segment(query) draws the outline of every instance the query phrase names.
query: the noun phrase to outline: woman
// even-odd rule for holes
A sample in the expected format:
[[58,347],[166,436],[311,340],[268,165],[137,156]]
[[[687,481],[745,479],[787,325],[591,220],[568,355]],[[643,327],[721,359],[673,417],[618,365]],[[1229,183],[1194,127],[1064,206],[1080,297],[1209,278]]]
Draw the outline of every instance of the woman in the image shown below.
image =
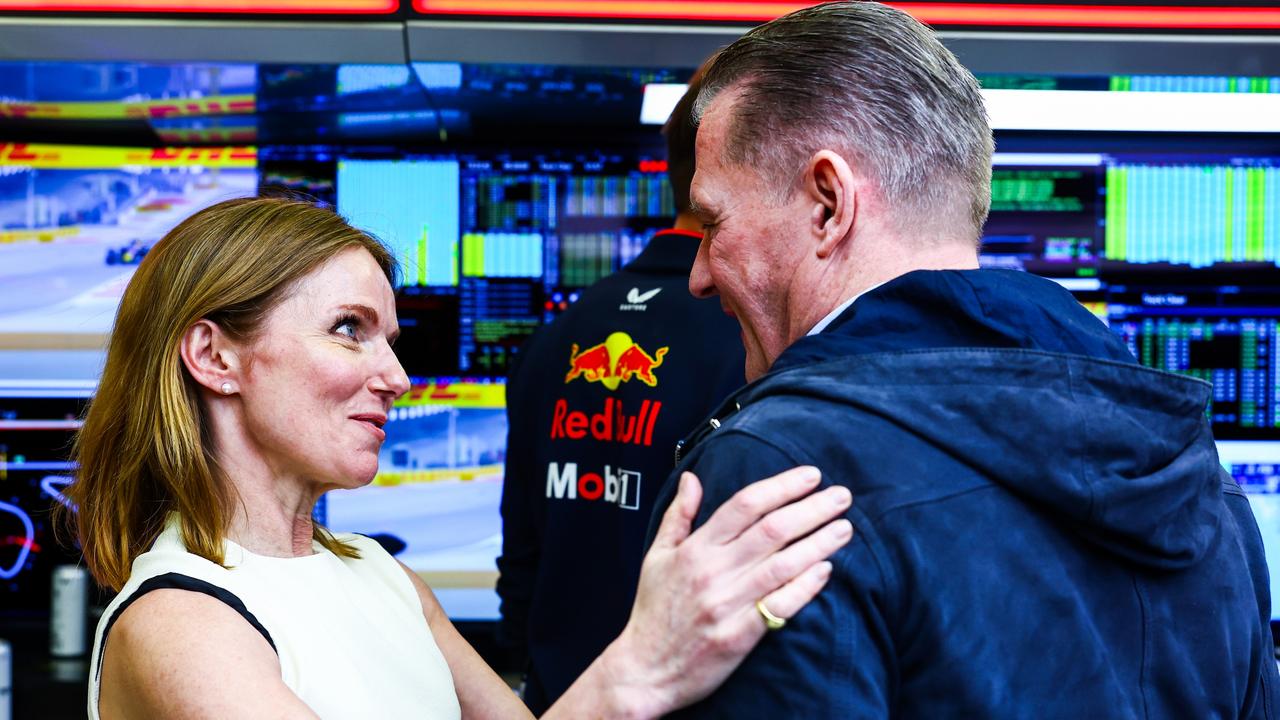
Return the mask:
[[[89,705],[90,718],[180,717],[523,717],[528,711],[453,628],[428,586],[366,537],[331,534],[310,519],[314,503],[324,491],[362,487],[374,478],[387,412],[410,384],[390,348],[398,332],[393,291],[395,263],[384,247],[328,211],[303,202],[263,198],[226,201],[195,214],[157,243],[137,271],[122,300],[98,391],[75,446],[80,471],[68,494],[79,507],[77,526],[87,565],[99,582],[121,592],[101,619],[95,641]],[[831,489],[782,507],[818,486],[817,472],[801,468],[745,489],[690,535],[701,492],[694,477],[686,476],[647,556],[630,625],[546,716],[653,717],[698,699],[721,681],[765,632],[763,617],[789,617],[817,593],[831,571],[824,559],[847,541],[852,527],[836,517],[850,504],[847,491]]]

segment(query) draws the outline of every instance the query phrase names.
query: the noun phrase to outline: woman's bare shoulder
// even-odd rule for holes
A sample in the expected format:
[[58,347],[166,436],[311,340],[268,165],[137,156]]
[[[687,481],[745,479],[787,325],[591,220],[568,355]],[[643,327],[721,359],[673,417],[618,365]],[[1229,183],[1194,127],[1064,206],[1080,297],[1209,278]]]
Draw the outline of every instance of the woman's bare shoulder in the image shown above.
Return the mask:
[[99,711],[102,720],[139,717],[177,717],[204,718],[244,716],[315,717],[282,681],[279,660],[271,644],[242,614],[223,601],[204,593],[169,588],[150,591],[130,603],[111,625],[102,659]]

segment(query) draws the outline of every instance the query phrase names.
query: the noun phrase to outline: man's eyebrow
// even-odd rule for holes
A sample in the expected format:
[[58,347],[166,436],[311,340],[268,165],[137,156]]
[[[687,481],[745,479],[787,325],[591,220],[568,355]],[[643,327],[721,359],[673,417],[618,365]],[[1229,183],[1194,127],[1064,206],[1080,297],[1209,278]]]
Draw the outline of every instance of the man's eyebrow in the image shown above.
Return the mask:
[[[370,306],[357,303],[350,303],[338,305],[338,310],[349,312],[360,316],[375,327],[380,324],[378,311]],[[398,323],[396,329],[389,335],[389,342],[393,344],[400,334]]]

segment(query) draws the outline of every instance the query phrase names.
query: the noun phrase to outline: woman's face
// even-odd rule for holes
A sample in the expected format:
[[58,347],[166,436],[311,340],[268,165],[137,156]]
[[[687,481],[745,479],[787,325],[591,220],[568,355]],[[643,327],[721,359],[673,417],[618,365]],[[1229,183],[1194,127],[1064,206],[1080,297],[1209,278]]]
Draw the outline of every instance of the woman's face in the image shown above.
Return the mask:
[[409,380],[390,347],[398,333],[393,290],[373,257],[361,247],[343,251],[299,281],[289,295],[270,312],[250,349],[239,392],[243,403],[247,436],[276,477],[298,477],[324,485],[324,489],[360,487],[371,481],[377,472],[379,450],[385,438],[382,428],[394,400],[409,389]]

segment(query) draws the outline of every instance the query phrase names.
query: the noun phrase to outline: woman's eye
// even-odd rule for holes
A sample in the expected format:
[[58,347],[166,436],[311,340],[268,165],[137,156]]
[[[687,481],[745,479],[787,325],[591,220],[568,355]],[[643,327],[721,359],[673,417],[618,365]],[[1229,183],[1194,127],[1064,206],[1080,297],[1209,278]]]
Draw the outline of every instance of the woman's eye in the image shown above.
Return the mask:
[[356,339],[358,335],[358,323],[351,320],[347,320],[339,323],[334,330],[337,333],[352,339]]

